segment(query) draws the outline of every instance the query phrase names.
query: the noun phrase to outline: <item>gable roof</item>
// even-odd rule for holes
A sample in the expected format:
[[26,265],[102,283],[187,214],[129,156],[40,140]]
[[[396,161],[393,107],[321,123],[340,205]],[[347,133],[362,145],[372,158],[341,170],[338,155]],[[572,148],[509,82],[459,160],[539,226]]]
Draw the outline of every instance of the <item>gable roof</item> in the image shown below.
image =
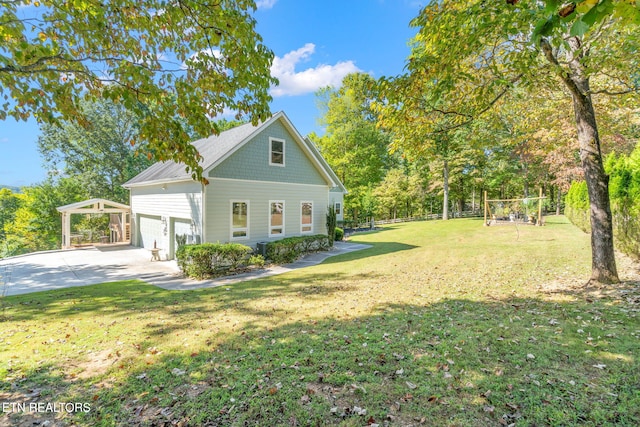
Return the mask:
[[[192,142],[202,157],[200,164],[202,166],[204,175],[221,163],[247,143],[255,136],[276,121],[280,120],[294,137],[324,178],[333,187],[339,187],[346,193],[346,189],[310,141],[302,137],[285,114],[281,111],[257,126],[248,123],[209,137]],[[188,181],[193,181],[191,174],[186,172],[185,164],[170,161],[157,162],[124,184],[125,188],[173,182]]]

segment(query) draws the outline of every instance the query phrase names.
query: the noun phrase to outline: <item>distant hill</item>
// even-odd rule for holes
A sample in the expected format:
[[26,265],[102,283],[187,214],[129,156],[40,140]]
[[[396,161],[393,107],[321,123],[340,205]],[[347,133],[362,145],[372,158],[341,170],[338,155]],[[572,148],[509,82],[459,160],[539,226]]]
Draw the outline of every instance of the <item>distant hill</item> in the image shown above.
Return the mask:
[[22,191],[19,189],[21,188],[12,186],[4,185],[0,184],[0,189],[4,188],[8,188],[10,190],[14,193],[18,193]]

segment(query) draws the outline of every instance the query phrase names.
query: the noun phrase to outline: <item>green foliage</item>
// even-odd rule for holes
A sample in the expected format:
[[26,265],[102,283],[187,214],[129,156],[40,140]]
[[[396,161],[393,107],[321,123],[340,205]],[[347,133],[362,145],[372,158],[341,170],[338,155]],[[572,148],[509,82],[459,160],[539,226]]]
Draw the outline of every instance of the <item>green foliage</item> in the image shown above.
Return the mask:
[[254,251],[248,246],[236,243],[204,243],[193,245],[184,245],[178,248],[176,252],[176,256],[178,265],[187,277],[198,279],[202,279],[207,277],[218,276],[248,265],[249,255]]
[[109,225],[110,219],[109,215],[103,214],[91,214],[80,218],[75,225],[74,229],[83,234],[83,242],[99,242],[101,237],[109,235]]
[[179,250],[182,246],[186,245],[187,237],[186,233],[181,235],[177,234],[175,236],[176,246],[177,244],[177,250]]
[[330,241],[327,235],[320,234],[308,236],[299,236],[291,237],[272,242],[267,243],[267,258],[277,264],[293,262],[301,256],[309,252],[329,250],[331,246]]
[[153,163],[147,156],[148,144],[139,141],[138,122],[136,116],[119,105],[109,101],[100,101],[93,103],[81,102],[82,113],[89,122],[83,126],[71,121],[66,121],[53,125],[44,125],[38,141],[38,147],[47,167],[52,175],[63,173],[67,176],[75,176],[93,197],[104,198],[127,204],[129,197],[128,191],[123,188],[122,184],[145,169]]
[[342,228],[338,227],[335,228],[334,239],[336,241],[342,241],[344,238],[344,231]]
[[[618,155],[614,153],[606,158],[605,167],[610,177],[609,184],[609,192],[613,217],[614,233],[617,247],[622,251],[640,259],[640,145],[629,155]],[[572,183],[565,200],[566,204],[565,213],[575,225],[586,231],[590,230],[589,202],[586,183],[582,180]]]
[[570,187],[565,198],[565,215],[577,226],[585,232],[590,232],[591,228],[589,210],[589,202],[586,181],[575,181]]
[[82,110],[80,100],[108,99],[134,113],[139,125],[139,140],[149,141],[149,150],[160,160],[173,160],[186,163],[196,179],[201,179],[202,167],[198,164],[199,156],[190,142],[192,129],[199,135],[209,135],[216,130],[209,121],[227,109],[237,112],[238,117],[248,115],[255,124],[269,116],[270,86],[276,82],[269,71],[274,54],[263,44],[252,15],[255,5],[254,1],[232,0],[220,2],[141,0],[111,0],[107,2],[88,1],[28,0],[24,2],[2,1],[0,33],[0,94],[6,101],[0,109],[0,121],[10,116],[23,120],[34,114],[40,122],[54,123],[57,119],[74,120],[83,126],[90,125]]
[[263,256],[259,254],[254,254],[249,257],[248,261],[248,265],[254,266],[258,268],[263,268],[266,262],[264,256]]
[[[25,187],[20,206],[15,212],[15,216],[13,222],[5,225],[6,237],[5,256],[44,250],[59,249],[61,242],[61,219],[57,207],[81,201],[89,198],[85,188],[79,181],[72,178],[62,178],[55,181],[49,180],[31,187]],[[72,218],[72,227],[74,227],[81,218],[77,215]]]
[[332,204],[328,208],[326,225],[327,227],[327,234],[329,238],[329,245],[333,247],[333,243],[335,240],[335,233],[337,221],[335,208]]
[[313,134],[310,137],[318,146],[323,156],[349,191],[345,196],[345,216],[350,215],[354,221],[366,216],[366,211],[371,209],[367,205],[366,199],[371,188],[382,180],[386,172],[397,160],[387,150],[390,140],[389,135],[377,128],[377,120],[370,108],[371,102],[378,97],[375,81],[370,75],[362,73],[346,75],[339,89],[329,88],[321,89],[317,94],[322,115],[320,121],[327,131],[321,138]]
[[9,188],[2,188],[0,191],[0,243],[6,238],[5,226],[7,226],[14,221],[16,212],[21,204],[21,196],[18,194],[14,194]]
[[582,36],[608,19],[614,17],[626,24],[640,24],[640,3],[627,0],[591,0],[567,3],[554,0],[546,0],[545,17],[538,20],[533,33],[533,39],[539,41],[541,37],[552,35],[554,32],[563,31],[570,27],[569,35],[574,36]]

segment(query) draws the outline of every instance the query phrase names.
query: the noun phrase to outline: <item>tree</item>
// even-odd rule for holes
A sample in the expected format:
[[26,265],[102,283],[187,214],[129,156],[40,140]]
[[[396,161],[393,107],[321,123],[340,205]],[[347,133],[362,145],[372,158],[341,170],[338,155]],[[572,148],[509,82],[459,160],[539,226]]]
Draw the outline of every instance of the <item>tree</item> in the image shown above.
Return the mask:
[[[21,206],[16,210],[13,222],[6,226],[6,243],[4,252],[6,256],[35,251],[56,249],[60,247],[61,239],[61,225],[60,214],[56,209],[57,207],[81,201],[89,197],[81,182],[73,178],[61,178],[57,180],[49,180],[37,185],[23,188],[24,192],[21,196]],[[82,220],[78,215],[76,221]]]
[[[401,151],[411,159],[422,158],[430,159],[432,168],[436,163],[440,173],[441,179],[440,183],[443,191],[442,220],[449,220],[449,202],[450,163],[460,150],[464,142],[460,137],[458,130],[453,126],[450,118],[431,113],[431,101],[428,89],[430,83],[411,76],[401,76],[391,79],[382,78],[378,83],[383,100],[373,103],[372,108],[378,115],[378,126],[384,129],[394,137],[390,146],[393,151]],[[436,100],[439,107],[444,109],[445,100]]]
[[269,87],[278,81],[269,75],[273,53],[262,44],[262,38],[255,31],[256,22],[249,12],[256,8],[252,0],[201,1],[189,0],[166,1],[162,0],[74,0],[61,2],[57,0],[0,0],[0,93],[6,101],[0,110],[0,121],[8,118],[25,119],[33,115],[42,123],[54,123],[61,119],[73,120],[84,127],[90,123],[83,113],[81,100],[108,99],[134,113],[139,125],[138,139],[149,142],[149,152],[159,160],[173,160],[185,163],[195,178],[205,182],[196,149],[190,143],[189,128],[203,137],[218,131],[209,120],[230,108],[239,117],[248,114],[254,124],[269,116]]
[[10,190],[6,188],[2,188],[0,191],[0,242],[2,242],[6,237],[5,227],[14,221],[15,214],[21,203],[20,195],[14,193]]
[[[431,112],[451,119],[451,129],[464,126],[491,109],[514,87],[535,91],[541,87],[558,88],[561,84],[568,92],[572,100],[582,166],[589,190],[592,230],[592,268],[591,281],[609,283],[618,281],[613,245],[613,238],[607,176],[604,170],[593,96],[638,93],[640,83],[637,78],[639,40],[637,27],[640,22],[640,6],[626,1],[596,0],[563,4],[556,0],[546,2],[510,0],[501,2],[443,0],[431,2],[412,23],[418,30],[407,66],[413,85],[409,93],[414,93],[428,85],[429,93],[427,100]],[[447,108],[441,108],[437,101],[445,99]]]
[[387,147],[390,141],[389,136],[376,128],[376,118],[370,109],[370,104],[377,96],[375,89],[375,80],[366,73],[349,74],[343,79],[342,86],[338,89],[328,87],[320,90],[317,94],[321,110],[323,114],[320,123],[325,126],[326,133],[322,137],[312,134],[311,138],[319,147],[322,154],[349,191],[345,199],[346,208],[352,212],[353,219],[357,221],[362,214],[371,210],[368,201],[371,195],[371,188],[382,180],[394,161],[388,154]]
[[[410,201],[408,192],[409,188],[409,179],[402,167],[389,170],[383,181],[374,189],[373,194],[376,198],[378,202],[378,209],[382,210],[383,215],[394,220],[398,217],[398,213]],[[408,209],[404,212],[408,215]]]
[[101,101],[94,103],[82,103],[82,113],[90,122],[85,126],[80,126],[75,122],[62,122],[58,125],[44,125],[38,141],[39,150],[49,169],[49,173],[55,176],[61,172],[65,175],[75,177],[92,197],[104,198],[124,203],[128,203],[128,192],[121,186],[128,180],[150,166],[151,162],[145,153],[147,144],[141,141],[132,146],[130,141],[137,140],[138,128],[136,117],[121,106],[109,101]]

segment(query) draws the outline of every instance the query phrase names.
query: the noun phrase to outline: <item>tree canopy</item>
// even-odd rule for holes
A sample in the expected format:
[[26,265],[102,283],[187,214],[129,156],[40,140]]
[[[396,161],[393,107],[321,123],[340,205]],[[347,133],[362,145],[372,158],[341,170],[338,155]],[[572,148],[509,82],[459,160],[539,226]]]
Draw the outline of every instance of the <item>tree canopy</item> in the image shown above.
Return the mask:
[[[380,81],[387,100],[378,107],[383,113],[392,110],[391,117],[405,129],[410,137],[401,141],[405,146],[418,147],[437,136],[469,125],[496,107],[514,89],[532,93],[545,89],[564,91],[572,101],[581,163],[587,181],[591,205],[593,269],[592,280],[600,282],[614,282],[618,280],[614,256],[610,206],[593,96],[637,94],[640,89],[640,80],[637,73],[638,65],[640,6],[637,2],[605,0],[562,3],[558,1],[510,0],[502,2],[444,0],[430,2],[411,23],[419,31],[413,40],[406,75]],[[412,125],[421,129],[411,130]]]
[[314,142],[318,144],[323,155],[345,185],[349,190],[344,203],[350,208],[355,221],[364,212],[371,211],[371,186],[380,182],[394,161],[388,152],[389,135],[377,129],[375,116],[370,108],[370,104],[377,97],[375,81],[369,74],[355,73],[345,77],[340,88],[323,88],[317,94],[323,114],[319,122],[325,126],[326,134],[321,137],[310,135]]
[[135,115],[139,124],[138,138],[148,142],[149,151],[159,160],[170,159],[185,163],[197,179],[202,179],[198,153],[190,143],[189,128],[203,137],[217,131],[211,119],[230,109],[240,117],[248,115],[255,124],[269,115],[269,87],[277,81],[269,74],[273,55],[255,29],[256,22],[251,14],[256,4],[250,0],[203,1],[185,0],[170,1],[160,0],[68,0],[0,0],[0,95],[4,100],[0,113],[0,121],[10,117],[25,119],[33,115],[42,123],[53,123],[60,119],[69,119],[85,126],[89,121],[83,113],[81,100],[107,99],[124,107]]
[[65,121],[57,125],[44,124],[42,133],[38,140],[38,148],[51,175],[56,176],[61,174],[73,177],[81,182],[87,193],[94,197],[100,197],[128,204],[128,192],[121,185],[152,164],[146,153],[146,143],[142,141],[132,146],[129,141],[138,139],[138,127],[136,117],[121,106],[106,100],[95,103],[82,102],[81,111],[88,121],[87,126],[81,126],[74,122]]

